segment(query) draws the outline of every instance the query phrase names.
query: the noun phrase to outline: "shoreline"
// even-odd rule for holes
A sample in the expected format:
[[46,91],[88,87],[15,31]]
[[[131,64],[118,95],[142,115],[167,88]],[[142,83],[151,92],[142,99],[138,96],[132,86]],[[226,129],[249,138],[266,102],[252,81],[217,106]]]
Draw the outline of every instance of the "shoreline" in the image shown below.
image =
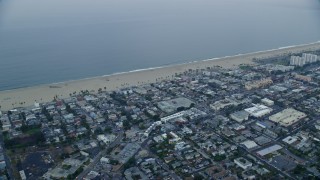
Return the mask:
[[320,41],[316,41],[316,42],[305,44],[288,46],[280,47],[276,49],[265,50],[239,54],[227,56],[212,58],[200,60],[194,60],[192,61],[175,64],[171,64],[153,67],[140,69],[133,70],[108,74],[95,76],[85,78],[77,79],[72,79],[58,82],[46,83],[39,84],[35,85],[20,87],[10,89],[0,90],[0,96],[2,92],[8,91],[12,91],[20,89],[34,88],[36,87],[48,85],[54,85],[67,83],[71,83],[76,81],[89,80],[99,78],[107,77],[125,74],[133,73],[143,71],[155,70],[157,69],[174,67],[175,66],[186,65],[194,63],[200,63],[202,62],[213,61],[228,58],[234,58],[244,56],[252,55],[261,53],[265,53],[279,50],[283,50],[297,47],[302,46],[316,45],[316,44],[320,43]]
[[[264,50],[246,53],[242,53],[234,55],[212,58],[200,60],[196,60],[180,63],[175,64],[175,63],[171,64],[158,66],[154,67],[139,69],[132,70],[120,72],[117,72],[109,74],[95,76],[84,78],[77,79],[73,79],[57,82],[48,83],[44,83],[33,85],[21,87],[18,87],[10,89],[0,90],[0,96],[2,92],[18,90],[19,89],[35,88],[36,87],[48,85],[54,85],[67,83],[71,83],[76,81],[89,80],[99,78],[107,77],[125,74],[133,73],[143,71],[155,70],[157,69],[174,67],[175,66],[186,65],[194,63],[199,63],[203,62],[219,60],[229,58],[234,58],[244,56],[255,55],[255,54],[271,52],[273,51],[289,49],[299,47],[313,45],[320,44],[320,41],[316,41],[316,42],[305,44],[296,45],[280,47],[275,49]],[[1,95],[0,98],[1,100]]]
[[0,91],[0,104],[1,108],[0,111],[5,111],[19,107],[33,106],[34,102],[43,103],[52,101],[54,96],[58,96],[59,99],[70,97],[70,93],[76,92],[77,93],[83,90],[93,90],[97,92],[99,88],[108,91],[116,90],[121,88],[135,86],[152,83],[166,79],[170,79],[175,75],[189,70],[190,69],[205,69],[208,67],[220,66],[227,69],[232,69],[237,67],[241,64],[254,64],[253,59],[255,58],[259,59],[287,55],[291,53],[299,53],[308,51],[319,50],[320,48],[320,41],[312,43],[284,47],[268,50],[248,53],[209,59],[192,61],[184,63],[167,65],[155,67],[133,70],[126,72],[121,72],[105,75],[61,82],[52,83],[13,89]]

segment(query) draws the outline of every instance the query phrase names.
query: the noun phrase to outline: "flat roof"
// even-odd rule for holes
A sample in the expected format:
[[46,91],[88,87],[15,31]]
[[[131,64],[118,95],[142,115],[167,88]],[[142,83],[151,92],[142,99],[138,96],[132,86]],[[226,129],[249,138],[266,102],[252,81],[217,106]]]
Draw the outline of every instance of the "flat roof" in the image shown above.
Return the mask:
[[244,111],[238,111],[231,114],[231,116],[233,116],[241,119],[248,118],[249,113],[243,110]]
[[121,151],[118,155],[115,156],[116,159],[120,162],[124,164],[125,163],[139,150],[140,146],[138,143],[128,143]]
[[186,108],[190,107],[190,105],[194,103],[194,102],[188,99],[183,97],[179,97],[179,98],[172,99],[164,101],[158,102],[157,105],[161,110],[168,113],[173,112],[177,110],[177,108],[181,107],[185,107]]
[[275,102],[267,98],[263,98],[262,101],[270,103],[274,103]]
[[254,139],[255,142],[260,145],[264,145],[271,142],[271,139],[268,138],[262,135]]
[[243,145],[248,149],[250,149],[258,146],[255,142],[251,140],[248,140],[241,143]]
[[268,154],[272,153],[281,149],[282,149],[282,146],[281,146],[277,144],[272,146],[271,146],[267,148],[263,149],[259,151],[257,151],[257,154],[261,156],[264,156]]
[[269,121],[270,120],[274,122],[279,123],[281,125],[286,127],[291,125],[308,116],[304,113],[296,110],[292,108],[288,108],[280,112],[269,117]]
[[288,144],[291,144],[297,141],[297,138],[295,137],[289,136],[285,138],[282,140],[282,141]]
[[253,107],[245,109],[246,112],[250,113],[250,115],[257,117],[262,116],[271,112],[272,110],[272,109],[264,105],[259,104],[255,104]]

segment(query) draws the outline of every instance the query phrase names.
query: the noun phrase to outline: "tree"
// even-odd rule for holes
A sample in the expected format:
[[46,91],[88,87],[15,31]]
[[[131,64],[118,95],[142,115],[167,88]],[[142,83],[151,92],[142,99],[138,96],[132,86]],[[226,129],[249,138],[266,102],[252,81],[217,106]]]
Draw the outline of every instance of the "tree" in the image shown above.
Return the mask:
[[257,104],[261,102],[261,99],[257,98],[254,98],[252,101],[252,103]]
[[69,180],[74,179],[82,172],[83,172],[84,168],[83,170],[83,166],[82,166],[78,168],[74,173],[67,176],[67,179],[71,179]]
[[203,178],[203,176],[202,176],[198,174],[194,176],[194,180],[202,180]]
[[218,162],[223,160],[227,158],[226,157],[225,155],[215,155],[213,159],[215,159],[213,160]]
[[156,121],[160,120],[160,116],[158,114],[156,115],[155,115],[152,117],[154,121]]
[[185,110],[185,107],[178,107],[177,110],[179,112]]
[[106,127],[104,131],[107,133],[111,133],[112,132],[112,128],[108,126],[109,127]]
[[142,123],[139,124],[139,129],[144,130],[142,129],[146,129],[145,125]]
[[124,120],[123,122],[123,126],[125,130],[129,130],[131,127],[130,126],[130,122],[128,120]]
[[81,118],[81,122],[80,120],[81,125],[87,129],[90,129],[90,127],[86,120],[86,118]]
[[148,94],[145,98],[146,100],[151,101],[152,101],[152,97],[149,95]]
[[48,121],[52,121],[53,119],[53,118],[46,108],[44,106],[42,109],[42,113],[45,115],[48,120]]
[[284,102],[280,101],[275,101],[275,105],[279,106],[280,107],[284,108],[285,106]]
[[135,166],[136,162],[135,158],[133,157],[129,159],[124,165],[124,169],[127,169],[133,166]]
[[103,134],[103,132],[101,128],[102,127],[99,127],[95,129],[94,134],[96,135]]
[[299,164],[299,165],[296,166],[294,170],[293,169],[294,174],[302,174],[305,170],[306,172],[306,168]]
[[68,113],[72,113],[72,114],[76,115],[75,111],[72,109],[71,108],[69,104],[66,105],[66,110]]

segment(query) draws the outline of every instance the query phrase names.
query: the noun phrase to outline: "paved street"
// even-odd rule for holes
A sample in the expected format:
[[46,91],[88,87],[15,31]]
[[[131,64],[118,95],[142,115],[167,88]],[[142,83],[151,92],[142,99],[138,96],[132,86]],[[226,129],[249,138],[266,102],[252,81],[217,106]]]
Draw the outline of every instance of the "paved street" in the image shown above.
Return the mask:
[[84,178],[84,176],[86,176],[91,170],[92,172],[93,167],[98,163],[101,158],[105,156],[108,150],[108,148],[112,148],[120,144],[123,137],[123,133],[121,132],[120,132],[116,139],[115,140],[115,141],[108,145],[107,146],[107,147],[96,155],[89,165],[84,168],[83,172],[78,175],[76,179],[80,179],[79,180]]

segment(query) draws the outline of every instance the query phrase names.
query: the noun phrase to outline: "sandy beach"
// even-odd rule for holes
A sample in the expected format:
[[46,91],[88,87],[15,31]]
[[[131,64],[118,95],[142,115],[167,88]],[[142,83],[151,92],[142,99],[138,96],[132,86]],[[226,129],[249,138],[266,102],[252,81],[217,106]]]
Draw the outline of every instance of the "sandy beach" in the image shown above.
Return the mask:
[[204,69],[208,67],[219,66],[226,68],[234,68],[241,64],[253,64],[253,58],[265,58],[284,55],[292,53],[298,53],[320,49],[320,42],[314,43],[287,47],[265,51],[251,53],[205,60],[163,67],[153,68],[142,70],[138,70],[125,73],[121,73],[110,75],[71,81],[59,83],[41,85],[37,86],[4,91],[0,91],[0,101],[1,111],[6,111],[17,107],[30,106],[37,102],[42,103],[52,101],[56,95],[59,99],[70,97],[70,93],[76,92],[77,93],[83,90],[93,90],[97,92],[99,88],[109,91],[118,89],[124,87],[139,85],[159,81],[165,79],[170,79],[177,73],[182,73],[190,69]]

